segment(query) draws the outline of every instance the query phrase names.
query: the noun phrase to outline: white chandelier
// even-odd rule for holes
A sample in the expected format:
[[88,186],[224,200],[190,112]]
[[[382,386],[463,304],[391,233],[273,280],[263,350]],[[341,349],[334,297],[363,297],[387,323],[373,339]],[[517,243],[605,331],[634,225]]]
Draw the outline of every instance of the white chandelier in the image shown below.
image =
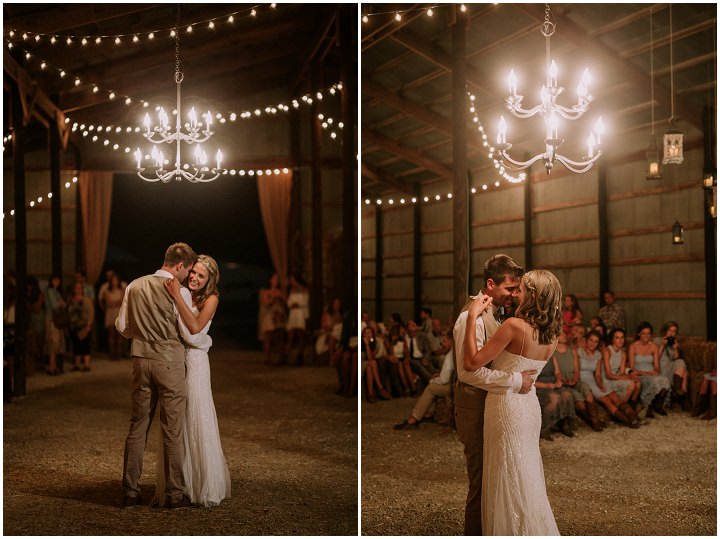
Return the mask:
[[[159,124],[152,127],[149,114],[145,115],[143,123],[145,127],[143,135],[146,139],[154,144],[151,153],[143,155],[139,147],[134,153],[139,177],[146,181],[167,183],[173,179],[180,181],[184,179],[193,183],[213,181],[228,171],[221,168],[223,156],[222,151],[218,149],[215,158],[215,167],[209,168],[207,154],[200,144],[207,141],[214,133],[211,129],[212,125],[212,116],[209,111],[202,115],[205,121],[199,121],[194,106],[188,113],[188,121],[184,125],[186,132],[181,131],[182,125],[180,113],[181,101],[181,84],[184,77],[179,58],[179,35],[180,17],[178,8],[178,18],[176,27],[171,33],[175,39],[175,79],[177,90],[174,132],[171,128],[168,116],[164,109],[160,107],[158,115]],[[181,163],[181,141],[191,145],[195,144],[193,164]],[[170,161],[164,151],[157,149],[157,144],[175,144],[175,158],[173,168],[169,169]],[[152,161],[150,166],[142,167],[143,159]],[[173,148],[168,148],[168,157]]]
[[517,170],[523,170],[542,159],[548,175],[553,168],[555,161],[559,161],[569,170],[575,173],[583,173],[590,169],[602,154],[602,137],[604,130],[602,118],[598,119],[594,131],[589,136],[587,144],[587,155],[577,162],[557,152],[564,140],[559,137],[559,116],[572,121],[578,119],[588,110],[592,97],[589,92],[589,72],[586,67],[577,88],[578,102],[570,108],[557,104],[557,99],[565,90],[557,84],[558,66],[550,57],[550,37],[555,33],[555,23],[550,22],[550,6],[546,4],[544,21],[541,27],[541,33],[546,39],[546,54],[547,74],[546,83],[541,90],[541,103],[530,109],[522,108],[523,96],[517,93],[517,78],[513,69],[509,72],[508,83],[510,95],[505,99],[507,107],[513,115],[519,118],[529,118],[538,114],[543,115],[546,126],[545,151],[536,155],[527,161],[516,161],[508,153],[512,145],[506,141],[507,127],[505,119],[501,116],[498,126],[497,144],[491,150],[490,156],[495,158],[495,152],[499,153],[500,159],[506,167]]

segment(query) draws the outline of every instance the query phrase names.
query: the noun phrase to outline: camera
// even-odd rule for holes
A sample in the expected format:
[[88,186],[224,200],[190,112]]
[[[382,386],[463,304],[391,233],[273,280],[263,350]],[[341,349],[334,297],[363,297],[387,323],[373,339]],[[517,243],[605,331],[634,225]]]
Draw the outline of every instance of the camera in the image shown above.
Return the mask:
[[666,340],[667,340],[667,344],[670,346],[674,346],[676,340],[674,336],[668,336]]

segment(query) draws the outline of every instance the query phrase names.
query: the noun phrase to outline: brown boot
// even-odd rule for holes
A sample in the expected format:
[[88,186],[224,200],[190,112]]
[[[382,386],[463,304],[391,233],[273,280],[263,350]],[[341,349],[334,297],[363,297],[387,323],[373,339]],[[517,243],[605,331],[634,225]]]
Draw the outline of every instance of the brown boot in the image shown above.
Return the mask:
[[591,428],[596,431],[601,431],[605,426],[600,418],[598,404],[594,401],[592,402],[586,402],[588,416],[590,422]]
[[709,401],[708,395],[707,393],[702,395],[698,395],[698,396],[694,405],[691,413],[691,417],[697,417],[707,410]]
[[668,390],[664,388],[655,398],[653,401],[652,406],[655,412],[663,416],[667,416],[667,412],[664,407],[667,394]]
[[628,427],[632,428],[639,428],[639,421],[634,411],[631,406],[627,403],[621,403],[619,409],[622,411],[629,421]]
[[629,427],[633,426],[631,421],[628,417],[620,408],[616,408],[614,412],[612,414],[613,417],[625,425]]
[[700,419],[707,420],[711,420],[716,418],[717,408],[717,401],[716,396],[714,393],[710,398],[709,408],[705,414]]

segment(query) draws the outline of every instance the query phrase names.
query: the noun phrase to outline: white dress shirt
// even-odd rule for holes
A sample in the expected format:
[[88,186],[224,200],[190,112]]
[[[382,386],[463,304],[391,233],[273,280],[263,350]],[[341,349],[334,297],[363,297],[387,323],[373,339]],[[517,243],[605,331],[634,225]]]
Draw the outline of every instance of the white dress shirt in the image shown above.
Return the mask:
[[[176,305],[173,300],[173,309],[178,322],[178,327],[180,335],[186,345],[199,348],[208,348],[212,342],[211,337],[201,332],[195,335],[192,335],[182,320]],[[134,282],[133,280],[125,289],[125,295],[117,318],[115,324],[116,329],[126,338],[130,338],[128,331],[127,311],[128,309],[127,303],[128,293]],[[192,301],[191,292],[185,287],[181,287],[180,291],[183,299],[192,311]],[[172,274],[164,270],[158,269],[153,276],[166,279],[175,277]]]
[[[495,394],[519,393],[522,385],[522,376],[520,372],[508,373],[483,367],[474,371],[465,370],[463,361],[468,312],[464,310],[457,318],[453,331],[456,356],[456,368],[459,381],[469,385],[483,389]],[[476,341],[478,351],[484,346],[486,338],[485,323],[482,316],[478,316],[476,322]],[[493,306],[493,310],[497,309]]]
[[449,384],[452,374],[455,370],[455,367],[453,350],[451,349],[445,356],[443,364],[439,376],[431,379],[429,383],[433,383],[441,385],[445,385]]

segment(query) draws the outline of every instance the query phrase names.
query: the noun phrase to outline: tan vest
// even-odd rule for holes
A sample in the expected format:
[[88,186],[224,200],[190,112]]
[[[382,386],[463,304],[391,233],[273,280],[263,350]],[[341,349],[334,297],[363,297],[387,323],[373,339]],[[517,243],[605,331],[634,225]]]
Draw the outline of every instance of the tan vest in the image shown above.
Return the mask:
[[165,278],[153,275],[149,275],[137,279],[130,284],[128,292],[128,330],[132,339],[131,352],[132,356],[164,361],[184,362],[185,356],[185,349],[180,339],[177,326],[177,319],[172,301],[164,286]]

